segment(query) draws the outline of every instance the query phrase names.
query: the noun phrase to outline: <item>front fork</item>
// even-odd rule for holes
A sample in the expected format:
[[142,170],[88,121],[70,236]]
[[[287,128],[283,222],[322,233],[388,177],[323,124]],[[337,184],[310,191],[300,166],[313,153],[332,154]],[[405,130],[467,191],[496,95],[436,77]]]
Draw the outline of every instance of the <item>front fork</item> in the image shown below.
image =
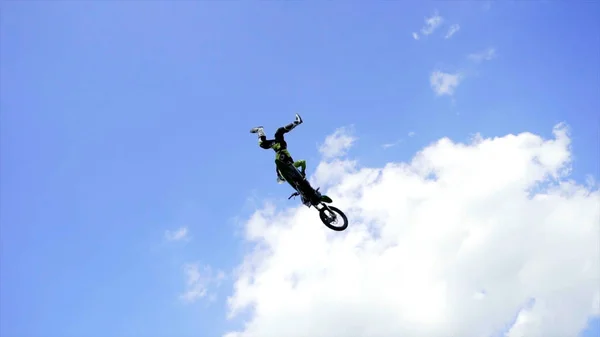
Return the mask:
[[330,220],[334,220],[337,218],[337,214],[330,209],[328,205],[324,203],[320,203],[321,208],[315,206],[316,209],[320,211],[324,209],[328,212],[327,215]]

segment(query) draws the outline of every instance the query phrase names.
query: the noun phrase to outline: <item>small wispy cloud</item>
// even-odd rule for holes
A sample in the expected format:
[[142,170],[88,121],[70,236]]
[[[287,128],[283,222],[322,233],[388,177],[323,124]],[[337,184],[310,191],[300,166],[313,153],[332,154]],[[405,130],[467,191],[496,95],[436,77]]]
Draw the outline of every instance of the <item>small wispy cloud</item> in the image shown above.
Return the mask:
[[[404,140],[402,139],[400,139],[396,141],[391,143],[386,143],[381,145],[383,149],[387,149],[395,146],[403,142]],[[411,131],[406,135],[409,137],[409,138],[414,136],[417,134],[415,132]]]
[[215,273],[210,266],[206,265],[201,268],[198,263],[189,263],[183,266],[186,282],[186,289],[184,293],[180,295],[180,299],[181,299],[187,302],[194,302],[207,296],[208,294],[209,287],[213,285],[219,286],[225,278],[225,273],[219,270]]
[[439,71],[433,71],[430,76],[430,83],[431,87],[437,96],[444,96],[442,95],[452,96],[460,83],[462,79],[462,75],[459,73],[452,74]]
[[382,148],[385,149],[387,149],[397,145],[402,142],[402,139],[400,139],[395,142],[391,143],[382,144]]
[[446,34],[444,38],[447,39],[449,39],[450,38],[460,30],[460,25],[458,24],[454,24],[450,26],[447,33]]
[[184,266],[184,272],[186,276],[186,283],[187,285],[185,293],[181,295],[181,298],[188,302],[192,302],[196,300],[205,296],[207,292],[207,283],[200,272],[198,264],[189,264]]
[[483,61],[488,61],[496,57],[496,49],[491,47],[477,53],[473,53],[468,55],[468,59],[475,62],[479,63]]
[[[422,36],[427,36],[431,34],[442,24],[444,20],[442,16],[439,15],[438,11],[435,11],[433,15],[431,17],[427,17],[424,19],[425,25],[421,28],[420,32]],[[415,40],[419,40],[420,36],[418,32],[413,32],[412,35]]]
[[436,11],[433,16],[426,18],[425,19],[425,25],[421,30],[421,34],[425,35],[429,35],[433,33],[443,22],[443,18],[439,15],[437,11]]
[[174,231],[168,231],[170,230],[165,231],[165,238],[169,241],[178,241],[186,239],[188,236],[188,231],[187,227],[182,227]]

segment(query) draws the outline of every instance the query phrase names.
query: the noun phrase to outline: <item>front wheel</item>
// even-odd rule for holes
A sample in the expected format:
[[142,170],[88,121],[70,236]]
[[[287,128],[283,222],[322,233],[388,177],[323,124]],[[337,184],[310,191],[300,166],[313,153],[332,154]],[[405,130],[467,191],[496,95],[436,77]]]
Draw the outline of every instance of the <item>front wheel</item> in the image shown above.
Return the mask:
[[319,210],[319,215],[322,222],[326,226],[332,230],[337,231],[341,231],[345,230],[348,226],[348,220],[346,216],[342,211],[335,207],[331,206],[323,207]]

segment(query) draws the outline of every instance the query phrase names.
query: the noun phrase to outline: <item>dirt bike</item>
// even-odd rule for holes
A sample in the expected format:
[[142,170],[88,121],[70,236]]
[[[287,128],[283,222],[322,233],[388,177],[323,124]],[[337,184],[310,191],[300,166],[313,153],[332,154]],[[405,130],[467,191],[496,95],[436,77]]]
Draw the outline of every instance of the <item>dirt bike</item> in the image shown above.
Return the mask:
[[[310,185],[306,179],[293,164],[278,164],[278,170],[281,175],[292,187],[296,192],[289,196],[288,200],[293,197],[300,196],[304,205],[310,208],[312,206],[319,211],[320,218],[324,225],[335,231],[344,231],[348,226],[348,220],[346,215],[339,209],[333,206],[326,205],[333,201],[328,197],[323,195],[319,192],[319,188],[315,189]],[[337,224],[339,220],[341,220],[341,224]]]

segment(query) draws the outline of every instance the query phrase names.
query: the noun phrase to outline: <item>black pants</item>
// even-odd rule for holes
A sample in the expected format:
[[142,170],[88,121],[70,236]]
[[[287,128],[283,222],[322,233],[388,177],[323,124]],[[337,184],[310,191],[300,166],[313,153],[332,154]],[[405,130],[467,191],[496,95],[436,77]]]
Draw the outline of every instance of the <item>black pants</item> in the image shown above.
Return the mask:
[[265,135],[260,138],[261,142],[260,142],[259,146],[264,149],[270,149],[275,143],[279,143],[280,145],[280,149],[282,150],[287,149],[287,144],[284,138],[284,134],[290,131],[292,129],[287,126],[284,127],[281,127],[277,129],[275,133],[274,138],[269,140],[268,140]]

